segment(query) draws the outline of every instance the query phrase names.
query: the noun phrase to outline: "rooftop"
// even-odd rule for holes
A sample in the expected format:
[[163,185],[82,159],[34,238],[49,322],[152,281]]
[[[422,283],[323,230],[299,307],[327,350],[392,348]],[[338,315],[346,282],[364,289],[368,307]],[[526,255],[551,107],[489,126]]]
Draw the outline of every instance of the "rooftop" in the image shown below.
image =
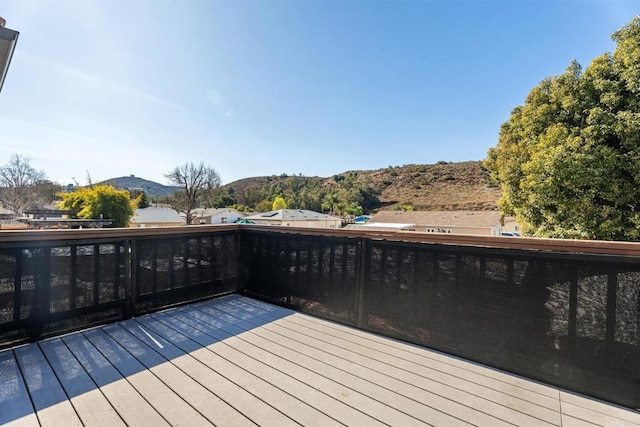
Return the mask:
[[516,425],[640,425],[640,414],[414,345],[410,345],[238,295],[231,295],[46,340],[0,352],[3,370],[0,400],[0,424],[40,425],[63,424],[68,425],[319,425],[470,425],[487,426]]
[[315,220],[341,220],[337,217],[328,215],[309,210],[299,209],[281,209],[249,216],[246,219],[255,220],[281,220],[294,221],[298,220],[302,221]]
[[446,226],[488,227],[493,227],[500,224],[500,213],[497,211],[380,211],[371,218],[371,222],[376,222],[391,223],[395,222],[400,223],[413,223],[421,225]]
[[156,208],[148,207],[150,208],[136,209],[134,215],[130,221],[134,223],[184,223],[184,219],[172,208]]

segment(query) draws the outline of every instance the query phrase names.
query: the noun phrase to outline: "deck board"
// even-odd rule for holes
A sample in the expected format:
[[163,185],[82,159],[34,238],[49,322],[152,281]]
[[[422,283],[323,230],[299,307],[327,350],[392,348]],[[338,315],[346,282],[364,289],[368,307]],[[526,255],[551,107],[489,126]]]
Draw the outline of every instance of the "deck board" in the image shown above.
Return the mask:
[[105,426],[122,426],[126,425],[117,412],[78,361],[60,338],[43,341],[39,345],[70,400],[82,423],[86,425]]
[[1,383],[0,392],[0,425],[6,425],[25,426],[38,425],[37,417],[28,394],[27,388],[20,371],[18,364],[11,351],[0,352],[0,379]]
[[237,295],[231,295],[31,344],[0,352],[0,425],[58,426],[63,425],[164,425],[187,426],[212,425],[293,425],[326,426],[336,425],[527,426],[640,426],[640,413],[440,353]]
[[21,370],[39,421],[44,426],[52,426],[69,427],[82,425],[80,420],[47,360],[37,345],[27,345],[15,349],[14,354]]

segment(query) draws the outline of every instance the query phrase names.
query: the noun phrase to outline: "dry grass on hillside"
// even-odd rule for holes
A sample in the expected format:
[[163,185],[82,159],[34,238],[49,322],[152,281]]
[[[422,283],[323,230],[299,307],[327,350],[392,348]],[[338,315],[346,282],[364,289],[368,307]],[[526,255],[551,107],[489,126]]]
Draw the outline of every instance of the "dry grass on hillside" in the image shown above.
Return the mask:
[[368,179],[372,186],[381,190],[380,199],[387,209],[397,205],[412,204],[417,210],[496,210],[497,202],[501,195],[500,190],[491,180],[487,172],[479,161],[447,163],[442,162],[434,165],[407,165],[399,167],[391,167],[374,171],[357,171],[360,179]]

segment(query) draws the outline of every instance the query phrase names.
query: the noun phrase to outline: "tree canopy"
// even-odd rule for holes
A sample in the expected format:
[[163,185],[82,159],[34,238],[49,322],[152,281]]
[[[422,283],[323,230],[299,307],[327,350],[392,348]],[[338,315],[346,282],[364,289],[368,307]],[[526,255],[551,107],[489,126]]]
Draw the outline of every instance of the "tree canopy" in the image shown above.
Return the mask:
[[284,198],[279,196],[276,196],[272,205],[272,210],[276,210],[287,209],[287,204]]
[[78,217],[86,219],[99,219],[101,218],[113,220],[112,227],[127,227],[137,205],[137,200],[131,200],[129,192],[125,190],[118,190],[112,186],[106,185],[94,185],[86,187],[82,187],[71,193],[61,193],[62,200],[59,204],[62,209],[66,209],[79,211]]
[[640,17],[636,17],[612,36],[617,45],[614,54],[606,53],[594,59],[584,72],[577,62],[572,62],[564,74],[545,79],[529,93],[524,105],[516,107],[501,128],[497,146],[490,149],[485,164],[494,179],[501,184],[503,195],[498,205],[503,214],[516,216],[526,233],[532,236],[613,240],[638,240],[640,236]]

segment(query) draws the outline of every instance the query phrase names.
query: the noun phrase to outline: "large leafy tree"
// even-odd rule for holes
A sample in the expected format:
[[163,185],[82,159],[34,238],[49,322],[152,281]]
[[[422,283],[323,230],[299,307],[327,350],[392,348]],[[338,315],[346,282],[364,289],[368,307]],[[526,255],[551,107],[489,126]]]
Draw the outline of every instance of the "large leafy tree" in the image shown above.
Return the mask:
[[545,79],[529,93],[524,105],[515,108],[507,122],[502,125],[497,146],[489,150],[485,165],[502,187],[503,195],[498,206],[504,214],[515,215],[527,233],[534,236],[615,240],[638,240],[640,236],[640,16],[611,36],[617,44],[614,54],[606,53],[594,59],[584,72],[578,63],[573,62],[564,74]]
[[13,154],[8,163],[0,167],[0,203],[4,208],[14,212],[17,215],[21,215],[24,210],[31,207],[40,207],[52,201],[55,193],[60,189],[54,189],[52,194],[50,190],[56,185],[46,180],[45,173],[37,170],[31,166],[30,159],[18,154]]
[[101,218],[113,220],[112,227],[127,227],[137,205],[138,200],[131,200],[128,190],[119,190],[112,186],[108,185],[94,185],[86,187],[82,187],[71,193],[61,193],[62,200],[59,204],[62,209],[66,209],[79,211],[78,217],[86,219],[97,219]]
[[192,211],[207,199],[215,189],[219,187],[221,183],[220,177],[215,170],[201,162],[197,166],[193,163],[186,163],[176,167],[165,175],[172,185],[179,187],[179,190],[173,195],[172,205],[174,209],[185,212],[187,224],[191,224],[192,218]]

